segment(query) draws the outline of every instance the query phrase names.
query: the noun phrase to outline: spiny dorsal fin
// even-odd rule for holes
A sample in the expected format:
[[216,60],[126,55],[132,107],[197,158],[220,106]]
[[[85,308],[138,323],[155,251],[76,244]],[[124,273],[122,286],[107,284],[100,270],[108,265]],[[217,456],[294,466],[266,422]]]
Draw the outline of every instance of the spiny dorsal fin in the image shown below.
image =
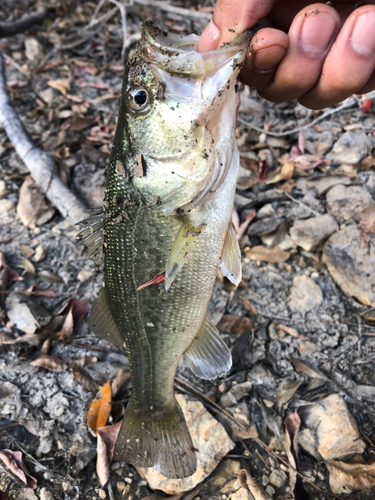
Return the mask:
[[92,214],[87,218],[77,223],[83,227],[77,235],[77,238],[81,240],[81,244],[85,247],[85,252],[90,259],[94,262],[94,266],[98,271],[103,271],[104,263],[103,240],[103,231],[104,221],[102,209],[93,209],[87,212]]
[[169,289],[173,281],[184,265],[189,257],[193,245],[196,239],[200,234],[202,230],[203,224],[197,227],[193,227],[192,224],[187,221],[182,225],[170,252],[167,263],[165,275],[165,290]]
[[228,278],[231,282],[237,286],[240,282],[242,278],[241,253],[234,229],[232,224],[230,223],[227,235],[224,242],[222,253],[221,261],[219,266],[224,276]]
[[211,380],[223,375],[230,370],[232,363],[231,355],[229,349],[221,338],[217,328],[207,317],[201,327],[197,335],[192,342],[188,349],[184,354],[185,360],[188,366],[197,377]]
[[88,320],[88,325],[95,335],[112,343],[120,347],[123,347],[124,341],[120,335],[111,312],[109,308],[105,294],[105,289],[102,287],[98,297],[94,302]]

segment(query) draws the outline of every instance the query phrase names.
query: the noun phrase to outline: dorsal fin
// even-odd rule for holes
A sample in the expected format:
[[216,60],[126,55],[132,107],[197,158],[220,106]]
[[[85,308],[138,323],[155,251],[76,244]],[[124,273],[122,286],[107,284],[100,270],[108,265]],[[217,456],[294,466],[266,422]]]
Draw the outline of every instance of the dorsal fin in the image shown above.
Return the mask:
[[237,286],[240,282],[242,278],[241,253],[233,225],[230,223],[227,235],[225,239],[222,251],[222,255],[221,260],[219,266],[224,276],[226,276],[231,282]]
[[85,247],[85,251],[87,255],[94,263],[94,267],[99,271],[103,271],[104,263],[103,240],[103,234],[104,218],[102,208],[98,209],[93,209],[87,212],[92,213],[89,217],[77,223],[77,224],[83,227],[77,235],[77,238],[81,240],[81,244]]
[[109,308],[105,294],[105,288],[101,288],[98,298],[94,302],[88,320],[88,325],[95,335],[116,345],[122,347],[125,341],[122,339],[111,312]]
[[232,363],[231,355],[229,349],[221,338],[219,332],[213,323],[207,317],[196,336],[193,340],[188,349],[183,355],[188,366],[197,377],[211,380],[223,375],[230,370]]

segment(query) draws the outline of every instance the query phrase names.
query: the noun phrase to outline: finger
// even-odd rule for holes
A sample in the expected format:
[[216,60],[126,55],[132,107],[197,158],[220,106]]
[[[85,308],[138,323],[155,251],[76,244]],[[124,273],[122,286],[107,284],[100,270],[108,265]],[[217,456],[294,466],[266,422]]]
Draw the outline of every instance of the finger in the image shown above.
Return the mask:
[[289,30],[289,49],[276,70],[273,80],[266,86],[258,87],[259,94],[269,100],[276,102],[280,102],[298,98],[306,94],[318,81],[325,58],[339,30],[340,18],[336,10],[325,4],[311,4],[296,15]]
[[203,32],[199,41],[198,50],[200,52],[210,51],[223,44],[231,41],[240,33],[253,26],[269,13],[273,4],[273,0],[218,0],[211,20]]
[[282,59],[285,55],[288,48],[289,40],[287,35],[281,31],[270,28],[265,28],[258,31],[251,41],[248,56],[239,78],[241,82],[252,87],[262,87],[268,85],[274,77],[276,69]]
[[375,66],[375,6],[366,5],[355,10],[345,23],[341,30],[324,63],[321,76],[317,84],[300,99],[301,104],[314,109],[319,109],[339,102],[366,87],[367,83],[372,76]]
[[372,74],[364,86],[359,89],[356,93],[362,95],[360,94],[365,94],[374,90],[375,90],[375,72],[374,70]]

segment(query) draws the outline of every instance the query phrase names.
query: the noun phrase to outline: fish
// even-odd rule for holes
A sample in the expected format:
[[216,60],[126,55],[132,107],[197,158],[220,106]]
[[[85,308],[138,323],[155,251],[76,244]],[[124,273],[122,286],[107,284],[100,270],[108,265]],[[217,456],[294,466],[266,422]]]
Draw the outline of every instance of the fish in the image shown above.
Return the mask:
[[125,70],[117,125],[107,173],[106,189],[102,209],[93,210],[81,224],[79,236],[88,256],[102,273],[104,283],[89,315],[89,327],[98,336],[126,349],[131,373],[132,391],[115,448],[115,459],[141,467],[152,467],[168,478],[180,478],[192,475],[196,469],[196,453],[182,411],[174,396],[174,377],[181,358],[198,378],[213,379],[223,375],[231,369],[231,353],[206,313],[218,269],[237,286],[241,279],[241,254],[231,221],[239,162],[235,133],[236,117],[239,104],[237,77],[244,63],[250,35],[245,31],[232,42],[210,52],[198,53],[198,36],[168,34],[147,21],[142,25],[140,41]]

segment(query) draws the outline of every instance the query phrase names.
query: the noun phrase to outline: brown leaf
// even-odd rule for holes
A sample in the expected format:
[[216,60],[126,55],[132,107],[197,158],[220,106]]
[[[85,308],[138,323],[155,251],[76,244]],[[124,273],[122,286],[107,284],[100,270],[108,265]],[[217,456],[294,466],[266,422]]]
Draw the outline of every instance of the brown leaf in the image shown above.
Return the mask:
[[248,300],[241,296],[239,296],[239,299],[242,304],[247,312],[252,315],[257,316],[258,316],[258,313],[254,305]]
[[55,339],[62,341],[66,344],[70,341],[72,335],[77,328],[80,322],[89,311],[89,309],[86,301],[80,301],[72,297],[63,307],[58,313],[58,316],[66,314],[65,319],[60,331],[55,334]]
[[67,365],[57,357],[44,354],[30,363],[30,365],[35,366],[46,369],[50,371],[60,371],[65,369]]
[[34,265],[26,258],[25,257],[22,261],[22,266],[24,267],[25,271],[35,276],[36,275],[36,271]]
[[63,283],[63,281],[61,277],[55,273],[52,272],[47,270],[43,270],[39,272],[38,271],[38,276],[43,279],[49,282],[54,283]]
[[48,206],[44,200],[44,196],[43,194],[30,176],[27,176],[20,189],[19,196],[19,200],[17,206],[17,213],[22,223],[28,227],[33,228],[37,225],[41,225],[48,221],[55,214],[55,209]]
[[230,333],[234,334],[239,335],[244,331],[253,328],[254,324],[249,318],[245,317],[241,317],[234,315],[227,314],[223,316],[223,317],[217,326],[220,332],[225,333]]
[[52,298],[56,298],[58,296],[57,295],[53,290],[41,288],[35,285],[33,285],[24,291],[25,295],[30,296],[40,296]]
[[18,451],[12,451],[8,449],[0,451],[0,458],[1,464],[9,475],[13,478],[14,477],[24,483],[28,488],[35,489],[37,488],[37,480],[29,474],[26,468],[23,463],[22,457],[22,453]]
[[292,356],[291,361],[296,370],[307,375],[312,378],[316,378],[328,381],[329,379],[319,370],[313,367],[307,365],[298,359],[293,357]]
[[242,487],[244,488],[252,494],[255,500],[273,500],[268,493],[254,480],[246,470],[241,469],[237,476],[239,479]]
[[120,369],[114,380],[112,381],[111,386],[112,394],[112,398],[115,398],[120,391],[123,386],[131,377],[130,370],[128,369]]
[[294,497],[294,493],[298,479],[300,482],[300,478],[297,476],[298,466],[298,434],[301,421],[296,411],[294,413],[285,418],[285,424],[286,432],[285,437],[286,441],[285,444],[285,448],[288,459],[289,465],[289,482],[291,491]]
[[308,337],[305,337],[299,334],[297,330],[295,328],[284,326],[286,325],[279,324],[275,324],[276,329],[284,332],[295,338],[297,338],[303,340],[308,340]]
[[82,385],[83,389],[87,391],[88,392],[96,393],[99,385],[97,381],[81,366],[74,364],[73,367],[73,375],[77,382]]
[[277,400],[277,407],[281,410],[282,406],[290,400],[294,395],[298,389],[301,384],[301,382],[287,380],[282,382],[279,389]]
[[90,122],[85,118],[77,115],[68,119],[61,125],[61,129],[63,130],[74,131],[80,131],[86,129],[90,124]]
[[99,392],[93,401],[88,412],[87,417],[87,426],[95,432],[93,433],[97,433],[98,428],[104,427],[108,419],[111,412],[111,407],[110,403],[112,398],[111,395],[111,385],[109,381],[100,388]]
[[329,462],[324,462],[328,470],[335,481],[343,487],[345,487],[356,490],[363,490],[373,488],[375,485],[375,462],[368,464],[353,464],[336,461]]
[[101,485],[104,486],[108,482],[110,475],[110,465],[113,459],[114,449],[118,434],[122,425],[122,420],[112,426],[102,427],[97,429],[97,460],[96,469]]
[[249,248],[251,247],[246,247],[244,251],[246,257],[252,260],[258,261],[263,261],[267,262],[276,263],[284,262],[290,257],[290,253],[284,251],[277,247],[272,248],[268,248],[262,245]]
[[[8,265],[5,258],[4,254],[0,250],[0,291],[4,291],[7,289],[8,281],[24,280],[20,278],[19,274],[11,269]],[[4,307],[5,299],[6,294],[0,294],[0,308]],[[1,311],[0,313],[0,319],[1,317]]]
[[21,250],[23,254],[27,257],[31,257],[35,252],[32,248],[26,245],[21,245]]
[[64,80],[59,79],[55,80],[49,80],[47,83],[50,87],[59,91],[62,95],[66,96],[68,90],[70,90],[70,85],[68,80]]

